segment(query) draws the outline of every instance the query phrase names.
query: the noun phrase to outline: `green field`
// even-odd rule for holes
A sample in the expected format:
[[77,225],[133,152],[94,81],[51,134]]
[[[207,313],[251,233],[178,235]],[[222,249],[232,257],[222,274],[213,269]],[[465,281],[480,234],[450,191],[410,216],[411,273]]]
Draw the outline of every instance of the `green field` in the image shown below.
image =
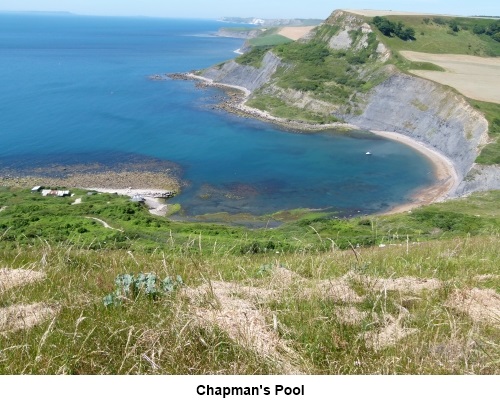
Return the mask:
[[279,45],[287,43],[293,42],[292,40],[288,38],[278,34],[271,34],[267,35],[265,34],[255,38],[251,39],[248,41],[250,45],[257,47],[264,46],[270,46]]

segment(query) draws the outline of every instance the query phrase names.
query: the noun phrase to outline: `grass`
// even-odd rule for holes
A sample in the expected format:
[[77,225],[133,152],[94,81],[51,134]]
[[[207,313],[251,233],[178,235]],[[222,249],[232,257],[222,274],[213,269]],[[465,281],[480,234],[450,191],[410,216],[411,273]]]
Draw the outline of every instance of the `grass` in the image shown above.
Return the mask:
[[[10,224],[0,232],[0,268],[20,268],[45,271],[45,280],[0,292],[0,309],[20,304],[44,303],[58,309],[57,316],[28,329],[0,333],[0,374],[282,374],[286,364],[308,374],[498,374],[499,329],[470,317],[447,304],[458,291],[493,289],[500,294],[500,282],[494,278],[478,279],[482,275],[499,275],[500,211],[498,190],[421,208],[405,214],[338,219],[301,211],[276,213],[277,218],[292,220],[279,228],[254,230],[219,225],[176,223],[163,218],[153,218],[144,210],[129,204],[127,199],[112,195],[89,196],[79,205],[69,205],[70,200],[40,197],[23,190],[5,189],[0,192],[0,205],[8,207],[0,213],[0,224]],[[103,298],[114,290],[114,279],[119,274],[155,273],[160,278],[181,276],[186,286],[152,300],[140,295],[117,306],[104,307]],[[442,286],[433,290],[411,293],[376,290],[373,280],[397,279],[403,277],[438,280]],[[121,233],[85,222],[88,232],[63,238],[61,233],[90,212],[124,230],[125,244],[115,240]],[[373,347],[370,339],[407,312],[399,326],[416,331],[392,345]],[[233,328],[242,321],[242,310],[249,316],[260,316],[266,337],[242,338]],[[360,298],[352,302],[336,298],[324,287],[338,284],[342,280]],[[345,323],[338,311],[354,309],[364,315],[360,321]],[[26,231],[34,215],[43,221],[42,234],[30,236]],[[218,310],[235,320],[230,326],[217,320]],[[190,291],[199,287],[208,294],[199,302]],[[253,339],[261,339],[269,355],[261,355]],[[278,276],[277,267],[289,269],[291,276]],[[13,230],[13,218],[22,225]],[[276,350],[274,344],[288,348]]]
[[[451,30],[448,24],[452,19],[450,18],[442,18],[444,24],[439,24],[435,22],[430,18],[419,16],[387,16],[387,19],[393,22],[397,22],[401,21],[405,26],[413,28],[416,34],[414,41],[404,41],[395,37],[392,38],[386,37],[379,32],[379,38],[391,49],[395,51],[407,50],[411,51],[442,54],[442,53],[471,55],[480,56],[500,56],[500,43],[485,35],[477,35],[472,32],[472,26],[475,24],[488,24],[494,21],[489,19],[454,18],[462,28],[456,33]],[[424,21],[428,19],[427,23]]]
[[266,46],[259,47],[254,47],[249,51],[235,59],[236,62],[243,65],[247,65],[252,66],[256,68],[260,68],[264,57],[267,52],[272,47]]
[[[189,246],[189,251],[199,253],[211,252],[215,243],[221,251],[228,249],[240,254],[274,252],[291,252],[307,248],[309,252],[325,251],[331,249],[332,243],[341,248],[349,248],[350,244],[364,246],[371,246],[390,241],[413,242],[444,239],[468,235],[488,235],[500,231],[497,202],[500,192],[496,191],[475,194],[466,200],[453,200],[417,209],[410,213],[387,216],[372,216],[349,219],[336,218],[333,213],[321,213],[298,210],[276,213],[257,218],[245,217],[240,222],[264,224],[269,221],[286,221],[280,228],[262,228],[250,230],[245,227],[206,223],[175,222],[163,217],[156,217],[149,214],[147,208],[131,203],[128,198],[109,194],[88,196],[83,191],[82,204],[72,205],[72,199],[46,198],[25,190],[8,189],[0,192],[0,207],[8,207],[0,213],[0,247],[5,250],[14,249],[18,246],[30,246],[41,240],[48,240],[54,243],[64,242],[80,248],[115,250],[127,249],[136,252],[152,252],[160,246],[175,253],[180,246]],[[99,218],[122,232],[104,227],[96,221],[85,217]]]
[[[277,315],[279,336],[303,361],[303,370],[310,374],[493,374],[498,373],[498,329],[475,323],[464,314],[451,310],[444,305],[454,287],[463,288],[475,287],[499,289],[498,281],[491,286],[474,280],[475,275],[497,274],[499,236],[488,236],[397,247],[358,250],[359,262],[352,252],[337,250],[311,255],[298,252],[279,255],[235,255],[226,250],[220,254],[171,254],[160,249],[150,254],[121,251],[97,251],[73,247],[64,243],[54,244],[38,243],[28,251],[21,247],[1,254],[0,266],[41,268],[47,272],[47,279],[40,283],[10,290],[0,295],[1,308],[15,303],[48,302],[61,307],[55,322],[47,321],[30,329],[0,335],[0,373],[8,374],[280,374],[279,363],[259,354],[256,350],[236,342],[224,328],[203,326],[194,322],[193,308],[182,291],[155,301],[140,298],[116,308],[105,308],[101,300],[113,287],[113,279],[119,273],[136,271],[155,272],[161,276],[180,274],[190,288],[204,284],[206,279],[230,281],[259,288],[272,285],[271,272],[260,274],[258,268],[272,268],[277,260],[301,277],[269,301],[256,304],[260,312]],[[406,303],[404,294],[385,294],[357,287],[364,298],[353,306],[370,314],[364,321],[351,325],[341,322],[335,315],[338,309],[349,305],[316,294],[298,299],[297,294],[306,287],[314,289],[321,280],[343,276],[352,271],[378,277],[437,277],[446,283],[441,290],[418,294],[419,300]],[[419,332],[379,351],[367,346],[361,336],[380,327],[383,316],[397,316],[402,305],[411,305],[411,317],[405,323]]]
[[444,73],[445,69],[439,66],[429,62],[419,62],[411,61],[407,59],[399,54],[395,54],[393,60],[394,58],[394,63],[397,67],[403,71],[407,72],[411,70],[419,70],[440,71]]
[[[316,40],[305,43],[294,42],[273,47],[273,51],[288,65],[287,69],[279,69],[274,76],[274,80],[279,87],[308,93],[314,98],[334,104],[349,110],[349,102],[353,94],[357,92],[366,92],[385,78],[384,74],[377,72],[380,65],[369,60],[370,56],[375,53],[376,44],[372,36],[369,40],[369,47],[360,51],[333,51],[320,39],[327,34],[327,29],[320,27],[316,32]],[[284,102],[280,102],[274,97],[263,97],[259,95],[254,103],[255,107],[274,112],[279,117],[292,119],[296,116],[305,116],[304,112],[296,111],[291,112]],[[323,114],[313,113],[307,117],[308,122],[312,118],[317,122],[325,122]]]
[[280,98],[268,95],[260,94],[256,93],[246,104],[252,107],[267,111],[273,115],[279,117],[296,121],[301,121],[313,123],[330,123],[338,121],[332,115],[318,113],[289,105],[285,101]]
[[248,43],[252,46],[257,46],[255,47],[264,46],[272,46],[284,44],[289,43],[294,41],[282,35],[276,34],[268,34],[267,32],[255,38],[249,40]]

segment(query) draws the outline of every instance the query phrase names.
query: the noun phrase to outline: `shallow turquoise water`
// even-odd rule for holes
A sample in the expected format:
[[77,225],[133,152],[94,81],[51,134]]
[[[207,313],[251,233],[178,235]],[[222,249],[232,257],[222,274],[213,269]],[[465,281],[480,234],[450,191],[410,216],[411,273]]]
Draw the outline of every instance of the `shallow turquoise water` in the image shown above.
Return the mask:
[[173,162],[181,167],[182,177],[188,183],[177,200],[189,215],[211,212],[248,212],[259,214],[294,208],[325,208],[351,213],[367,213],[381,210],[406,201],[416,189],[432,184],[431,166],[426,158],[404,145],[364,133],[339,134],[331,131],[313,135],[287,132],[259,121],[237,117],[209,109],[221,92],[216,89],[198,90],[191,81],[152,81],[147,78],[151,74],[185,71],[209,66],[235,56],[233,51],[241,46],[242,40],[211,36],[223,24],[215,21],[63,16],[5,15],[0,15],[0,167],[21,170],[53,164],[104,162],[110,166],[153,158]]

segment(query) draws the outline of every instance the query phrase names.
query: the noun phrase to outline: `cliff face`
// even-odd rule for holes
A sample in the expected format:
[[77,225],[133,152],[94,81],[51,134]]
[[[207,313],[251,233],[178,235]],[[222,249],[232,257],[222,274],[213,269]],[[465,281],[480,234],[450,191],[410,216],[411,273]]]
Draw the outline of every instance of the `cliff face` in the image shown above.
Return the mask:
[[474,164],[471,170],[467,174],[464,180],[459,184],[454,196],[462,196],[477,191],[497,190],[500,189],[500,166],[496,165],[492,165],[490,166]]
[[374,88],[368,96],[366,105],[360,115],[353,115],[345,116],[346,121],[365,129],[388,131],[396,132],[407,135],[436,149],[453,161],[460,179],[466,176],[473,164],[480,149],[487,141],[488,122],[482,115],[477,112],[458,94],[442,86],[426,80],[400,73],[395,73],[388,79]]
[[267,52],[263,59],[260,69],[252,66],[242,65],[239,64],[234,61],[230,61],[220,66],[212,67],[203,71],[203,76],[213,80],[218,83],[226,84],[244,87],[251,91],[253,91],[260,87],[269,81],[281,64],[281,60],[271,52]]
[[207,69],[203,75],[220,83],[242,86],[252,91],[259,89],[261,93],[271,95],[292,106],[334,115],[363,129],[397,132],[411,137],[435,149],[447,157],[454,163],[460,184],[450,193],[454,197],[472,192],[500,188],[500,166],[481,166],[473,163],[481,149],[488,141],[488,123],[482,114],[474,110],[462,96],[445,86],[400,72],[397,68],[386,63],[390,56],[390,51],[379,41],[373,43],[373,30],[363,19],[342,11],[336,11],[325,21],[324,26],[332,30],[318,30],[316,35],[309,38],[326,43],[330,49],[355,53],[366,52],[370,45],[375,50],[364,65],[352,65],[350,69],[357,77],[367,81],[376,76],[384,78],[368,92],[354,91],[344,104],[328,102],[312,92],[280,88],[275,73],[278,67],[289,68],[274,53],[267,52],[259,69],[249,66],[243,66],[231,61],[220,67]]

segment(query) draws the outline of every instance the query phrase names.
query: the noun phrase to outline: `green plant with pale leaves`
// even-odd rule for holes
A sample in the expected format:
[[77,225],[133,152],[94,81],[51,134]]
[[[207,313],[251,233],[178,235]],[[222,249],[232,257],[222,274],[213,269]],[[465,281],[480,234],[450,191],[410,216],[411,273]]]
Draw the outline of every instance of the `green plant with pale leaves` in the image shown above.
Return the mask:
[[155,273],[140,273],[136,275],[130,274],[120,274],[115,279],[115,291],[107,295],[103,298],[103,302],[106,307],[113,306],[119,306],[125,301],[134,301],[143,296],[153,300],[158,300],[165,294],[171,293],[180,287],[184,285],[182,278],[179,274],[175,278],[168,276],[161,281]]

